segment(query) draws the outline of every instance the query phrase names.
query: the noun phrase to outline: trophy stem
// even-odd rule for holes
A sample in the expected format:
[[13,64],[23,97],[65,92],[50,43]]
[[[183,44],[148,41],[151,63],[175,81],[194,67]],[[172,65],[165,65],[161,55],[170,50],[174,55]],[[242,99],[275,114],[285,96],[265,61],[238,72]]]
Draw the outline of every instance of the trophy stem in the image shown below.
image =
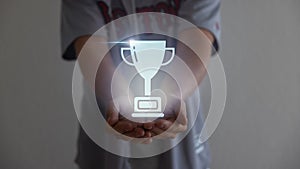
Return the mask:
[[150,96],[151,94],[151,78],[145,78],[144,81],[144,90],[145,94],[144,92],[145,96]]

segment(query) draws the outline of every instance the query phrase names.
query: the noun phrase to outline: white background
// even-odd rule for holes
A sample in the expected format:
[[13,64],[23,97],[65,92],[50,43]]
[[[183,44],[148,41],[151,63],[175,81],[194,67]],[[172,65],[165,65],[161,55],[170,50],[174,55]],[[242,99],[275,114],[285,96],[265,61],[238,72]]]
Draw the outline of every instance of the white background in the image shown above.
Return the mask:
[[[300,57],[300,0],[225,0],[222,7],[223,31],[221,56],[225,67],[228,83],[228,98],[223,118],[216,132],[210,140],[213,157],[213,169],[296,169],[300,168]],[[46,169],[75,168],[73,161],[76,152],[77,120],[73,107],[71,92],[71,81],[73,62],[63,61],[60,56],[59,26],[60,22],[60,1],[32,0],[25,1],[9,0],[1,0],[0,5],[0,133],[0,169]],[[208,91],[206,83],[203,90]],[[207,99],[203,103],[207,105]]]

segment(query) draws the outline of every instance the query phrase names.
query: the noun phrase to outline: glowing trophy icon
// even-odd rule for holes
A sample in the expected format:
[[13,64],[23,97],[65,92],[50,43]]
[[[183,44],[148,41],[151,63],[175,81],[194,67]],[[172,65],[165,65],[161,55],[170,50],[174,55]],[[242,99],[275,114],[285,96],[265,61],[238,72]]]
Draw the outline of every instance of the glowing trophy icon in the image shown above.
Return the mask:
[[[175,53],[175,48],[166,47],[166,40],[157,40],[153,41],[143,40],[129,40],[130,47],[125,47],[121,48],[121,56],[125,63],[131,66],[135,66],[137,71],[144,80],[144,95],[146,96],[140,97],[134,97],[134,113],[131,114],[132,117],[163,117],[164,115],[162,111],[162,102],[160,97],[151,97],[151,79],[156,75],[162,65],[163,66],[167,65],[173,60]],[[131,57],[133,63],[129,62],[124,55],[124,51],[130,51]],[[165,53],[167,50],[172,52],[170,59],[166,62],[164,62]]]

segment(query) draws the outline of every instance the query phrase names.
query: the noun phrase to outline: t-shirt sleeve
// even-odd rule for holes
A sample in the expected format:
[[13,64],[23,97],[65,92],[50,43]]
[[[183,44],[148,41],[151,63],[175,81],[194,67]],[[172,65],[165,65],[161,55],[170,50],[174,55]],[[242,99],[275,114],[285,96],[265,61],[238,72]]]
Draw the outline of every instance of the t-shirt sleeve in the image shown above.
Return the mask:
[[200,28],[206,29],[212,33],[215,39],[214,43],[213,41],[213,47],[216,49],[212,49],[212,55],[216,54],[214,53],[218,51],[219,51],[220,43],[220,36],[221,32],[220,21],[220,0],[186,0],[184,1],[183,1],[178,12],[179,16],[185,19],[194,24]]
[[61,17],[61,46],[62,54],[64,59],[71,60],[76,59],[76,56],[73,44],[75,39],[81,36],[87,35],[91,35],[101,27],[104,23],[102,15],[99,9],[95,0],[62,0]]

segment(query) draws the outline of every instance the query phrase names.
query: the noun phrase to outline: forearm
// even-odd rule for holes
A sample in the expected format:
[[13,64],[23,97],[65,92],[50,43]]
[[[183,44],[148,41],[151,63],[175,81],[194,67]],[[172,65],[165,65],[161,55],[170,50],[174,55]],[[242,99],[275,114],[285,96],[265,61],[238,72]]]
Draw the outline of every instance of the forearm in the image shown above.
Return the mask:
[[[191,95],[201,82],[206,74],[206,69],[210,59],[211,53],[211,44],[214,39],[213,35],[207,30],[189,29],[184,31],[180,33],[179,38],[182,41],[177,44],[176,51],[178,58],[179,56],[192,72],[192,74],[190,75],[179,72],[180,75],[178,75],[176,80],[182,82],[180,88],[180,94],[177,87],[171,82],[166,78],[163,82],[163,90],[166,90],[167,94],[176,95],[181,95],[184,99]],[[178,68],[170,68],[171,73],[178,74]],[[196,53],[201,53],[201,56],[197,56]],[[195,51],[190,50],[194,49]],[[184,42],[185,44],[181,43]]]
[[[95,93],[98,100],[102,103],[106,104],[112,99],[111,90],[111,81],[116,68],[116,67],[112,60],[107,44],[107,39],[100,37],[94,37],[84,36],[77,39],[74,44],[77,56],[77,58],[80,68],[85,80],[87,83]],[[122,93],[123,89],[121,84],[125,85],[126,83],[124,79],[118,79],[120,85],[117,85],[115,89],[117,92],[115,93]],[[102,60],[99,58],[101,54],[106,54]],[[86,46],[83,48],[84,44]]]

